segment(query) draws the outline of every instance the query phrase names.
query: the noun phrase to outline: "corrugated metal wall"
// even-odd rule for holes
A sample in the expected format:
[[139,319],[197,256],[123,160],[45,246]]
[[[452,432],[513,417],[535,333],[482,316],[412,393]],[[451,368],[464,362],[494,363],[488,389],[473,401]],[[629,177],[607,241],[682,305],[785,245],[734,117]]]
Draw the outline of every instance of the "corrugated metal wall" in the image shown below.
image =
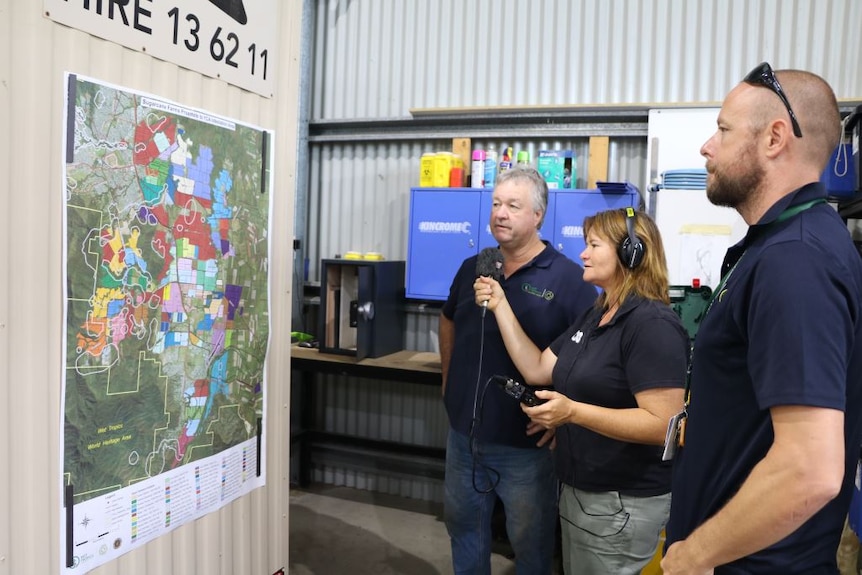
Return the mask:
[[217,512],[183,527],[94,571],[101,575],[204,575],[269,575],[288,563],[288,397],[291,253],[295,180],[301,1],[279,2],[279,62],[276,99],[266,99],[66,27],[44,18],[40,1],[0,0],[0,239],[0,436],[0,575],[23,575],[58,572],[61,560],[59,539],[61,458],[59,447],[63,290],[66,282],[62,274],[62,131],[65,71],[70,71],[275,130],[276,197],[273,204],[271,278],[272,338],[268,361],[267,418],[267,485]]
[[[753,66],[765,59],[778,68],[804,68],[823,75],[832,85],[840,99],[862,100],[862,1],[849,0],[441,0],[321,0],[316,3],[311,78],[308,210],[305,281],[319,282],[319,260],[352,250],[382,252],[388,259],[406,259],[410,186],[417,186],[420,154],[451,149],[451,137],[470,137],[474,148],[513,146],[514,150],[573,149],[577,153],[579,185],[585,184],[589,134],[610,136],[609,180],[629,180],[645,192],[647,146],[645,125],[648,108],[680,104],[718,105],[726,93]],[[348,418],[336,391],[330,396],[328,428],[363,436],[410,441],[414,438],[385,431],[374,415],[376,387],[368,383],[356,389],[368,410],[361,424]],[[414,486],[380,474],[328,465],[315,469],[316,478],[330,482],[379,488],[389,492],[415,492]],[[438,306],[409,306],[405,347],[425,351],[434,350]],[[585,117],[565,120],[572,133],[560,129],[553,114],[579,106],[598,110],[635,108],[642,116],[643,124]],[[402,407],[422,423],[441,416],[438,396],[417,394],[407,385],[399,388],[416,403]],[[431,122],[410,132],[403,125],[412,119],[411,110]],[[501,120],[474,126],[470,118],[497,115]],[[535,116],[535,122],[507,122],[520,114]],[[435,111],[451,119],[433,122]],[[432,485],[429,494],[436,499],[439,493]],[[324,385],[353,385],[328,381]]]
[[[319,281],[321,259],[334,257],[347,251],[378,252],[393,260],[404,260],[407,255],[410,186],[418,186],[419,160],[423,152],[451,150],[451,140],[422,140],[424,141],[343,142],[312,145],[310,182],[308,240],[309,280]],[[472,139],[474,148],[484,149],[491,143],[499,149],[509,145],[515,150],[528,150],[534,159],[541,149],[570,149],[575,151],[577,161],[578,187],[586,187],[586,173],[588,153],[588,138],[570,139],[536,139],[515,138],[508,140]],[[613,181],[620,179],[641,180],[645,170],[645,139],[615,138],[611,143],[609,163],[609,178]]]
[[513,106],[718,101],[754,64],[766,58],[776,67],[809,69],[828,78],[839,97],[860,96],[860,38],[858,22],[862,21],[862,4],[853,0],[554,0],[450,0],[402,2],[398,0],[325,0],[318,2],[312,119],[396,118],[406,116],[411,108]]
[[[308,210],[308,239],[309,281],[319,280],[317,261],[350,250],[383,252],[391,259],[405,258],[409,187],[418,185],[418,161],[423,152],[451,149],[451,140],[433,137],[433,129],[407,140],[387,134],[386,120],[410,118],[412,109],[471,107],[486,113],[499,105],[526,110],[536,106],[594,106],[717,103],[750,67],[765,58],[776,67],[799,67],[819,73],[831,82],[840,100],[862,98],[862,35],[855,23],[862,21],[862,3],[846,0],[706,0],[693,3],[685,0],[537,0],[528,3],[515,0],[442,0],[438,2],[383,0],[320,0],[316,12],[310,123],[321,127],[337,121],[367,121],[353,131],[354,138],[311,140]],[[575,149],[582,185],[586,177],[587,137],[530,138],[542,125],[516,128],[506,140],[491,140],[465,131],[476,149],[491,144],[529,150],[534,158],[538,149]],[[630,181],[643,190],[646,152],[644,133],[634,138],[612,135],[609,179]]]
[[[318,385],[318,417],[322,417],[329,432],[356,436],[373,440],[393,440],[421,447],[445,447],[448,427],[438,386],[414,385],[397,382],[375,381],[353,377],[323,376]],[[315,459],[312,476],[313,481],[341,485],[430,501],[442,501],[442,481],[426,477],[412,473],[418,469],[403,471],[381,471],[375,458],[363,456],[345,464]],[[442,473],[442,461],[437,469]]]
[[[862,21],[862,3],[851,0],[577,0],[475,0],[471,1],[321,0],[316,9],[310,123],[322,126],[339,121],[367,121],[353,131],[354,138],[312,141],[308,207],[309,234],[308,242],[309,280],[318,281],[317,261],[350,250],[383,252],[391,259],[405,258],[409,187],[418,185],[418,161],[423,152],[451,149],[451,140],[433,138],[433,128],[406,141],[387,135],[386,120],[409,118],[413,109],[472,107],[485,112],[498,105],[527,110],[534,106],[619,105],[718,104],[729,89],[756,63],[766,58],[776,67],[799,67],[819,73],[831,82],[840,100],[862,98],[862,36],[856,23]],[[613,136],[609,178],[630,181],[644,189],[646,146],[645,133],[639,139]],[[505,140],[493,140],[499,150],[504,144],[536,153],[538,149],[575,149],[581,180],[586,177],[587,138],[529,138],[542,125],[535,126],[518,128]],[[492,141],[464,131],[477,149]]]

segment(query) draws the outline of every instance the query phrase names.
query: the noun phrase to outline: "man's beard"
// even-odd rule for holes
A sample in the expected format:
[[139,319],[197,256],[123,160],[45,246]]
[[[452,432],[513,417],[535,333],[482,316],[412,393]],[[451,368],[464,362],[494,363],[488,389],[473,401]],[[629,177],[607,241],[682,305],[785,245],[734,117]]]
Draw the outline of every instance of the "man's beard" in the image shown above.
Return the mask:
[[733,164],[720,171],[711,171],[712,179],[707,186],[707,197],[713,205],[729,207],[736,209],[747,201],[756,193],[764,177],[764,169],[754,160],[753,147],[749,147]]

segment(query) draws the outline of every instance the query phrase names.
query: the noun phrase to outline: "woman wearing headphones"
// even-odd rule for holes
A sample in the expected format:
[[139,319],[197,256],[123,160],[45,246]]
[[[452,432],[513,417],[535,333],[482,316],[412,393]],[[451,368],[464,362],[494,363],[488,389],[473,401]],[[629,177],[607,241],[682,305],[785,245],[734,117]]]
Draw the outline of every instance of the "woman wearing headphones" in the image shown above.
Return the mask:
[[584,220],[586,247],[581,254],[585,280],[603,289],[594,306],[545,350],[540,350],[524,334],[497,281],[480,276],[474,284],[476,303],[494,312],[508,352],[529,385],[552,386],[554,390],[535,391],[544,404],[522,408],[531,420],[530,426],[556,430],[556,472],[561,485],[559,506],[562,534],[564,567],[567,574],[638,574],[653,556],[670,509],[670,461],[663,461],[663,446],[670,418],[681,412],[690,338],[678,317],[669,306],[667,265],[659,232],[650,216],[628,209],[603,211]]

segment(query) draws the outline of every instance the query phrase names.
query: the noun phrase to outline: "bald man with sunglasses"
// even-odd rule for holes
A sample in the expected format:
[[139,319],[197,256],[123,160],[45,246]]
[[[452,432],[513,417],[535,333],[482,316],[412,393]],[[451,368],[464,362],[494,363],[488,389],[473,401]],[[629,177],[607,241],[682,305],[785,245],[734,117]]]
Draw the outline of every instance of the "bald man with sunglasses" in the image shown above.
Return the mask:
[[728,250],[722,268],[722,277],[699,328],[692,355],[684,409],[677,430],[671,513],[667,528],[666,553],[661,565],[664,575],[697,574],[837,574],[836,552],[851,495],[862,436],[862,262],[843,221],[826,200],[826,190],[818,180],[840,139],[840,116],[834,92],[821,77],[799,70],[775,71],[765,62],[750,72],[726,97],[718,117],[716,133],[701,147],[708,173],[707,194],[713,204],[735,208],[750,227],[744,239]]

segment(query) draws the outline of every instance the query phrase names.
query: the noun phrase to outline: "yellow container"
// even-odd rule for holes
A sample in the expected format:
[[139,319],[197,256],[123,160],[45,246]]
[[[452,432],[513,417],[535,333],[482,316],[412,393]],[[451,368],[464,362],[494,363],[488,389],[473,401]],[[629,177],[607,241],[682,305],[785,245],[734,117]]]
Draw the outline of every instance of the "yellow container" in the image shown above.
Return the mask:
[[436,154],[428,152],[422,155],[420,159],[420,174],[419,187],[433,187],[435,182]]
[[453,161],[452,158],[453,154],[450,152],[438,152],[434,158],[434,166],[433,187],[443,188],[449,186],[449,172],[452,166]]
[[641,575],[662,575],[662,570],[660,566],[661,559],[666,537],[664,529],[662,529],[660,536],[659,543],[652,559],[641,571]]

